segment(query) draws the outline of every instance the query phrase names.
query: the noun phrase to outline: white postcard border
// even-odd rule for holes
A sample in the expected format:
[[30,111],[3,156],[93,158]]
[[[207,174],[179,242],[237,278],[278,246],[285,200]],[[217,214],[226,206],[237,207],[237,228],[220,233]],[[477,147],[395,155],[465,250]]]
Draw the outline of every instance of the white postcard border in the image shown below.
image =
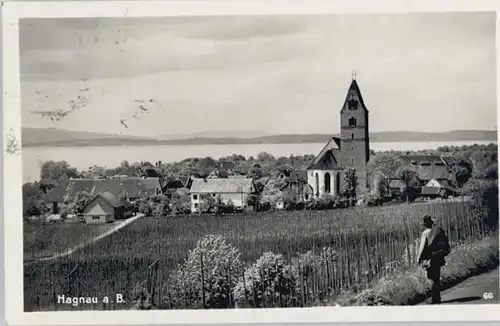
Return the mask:
[[[156,324],[237,323],[300,323],[323,322],[374,322],[407,321],[500,321],[500,310],[498,305],[415,306],[409,307],[332,307],[265,309],[203,310],[166,311],[128,311],[38,312],[24,313],[23,308],[23,281],[22,198],[20,187],[22,183],[21,134],[21,107],[19,53],[19,18],[92,17],[147,17],[209,15],[251,15],[361,13],[365,14],[382,13],[436,12],[453,11],[497,11],[496,35],[497,57],[500,49],[500,30],[498,22],[498,13],[500,6],[499,0],[476,0],[472,1],[434,0],[349,0],[323,0],[239,1],[186,0],[182,1],[92,1],[72,2],[66,1],[44,2],[4,2],[2,23],[3,37],[3,69],[4,190],[5,270],[6,320],[11,325],[76,325],[84,323],[89,325]],[[500,82],[497,59],[497,94]],[[497,113],[499,104],[497,95]]]

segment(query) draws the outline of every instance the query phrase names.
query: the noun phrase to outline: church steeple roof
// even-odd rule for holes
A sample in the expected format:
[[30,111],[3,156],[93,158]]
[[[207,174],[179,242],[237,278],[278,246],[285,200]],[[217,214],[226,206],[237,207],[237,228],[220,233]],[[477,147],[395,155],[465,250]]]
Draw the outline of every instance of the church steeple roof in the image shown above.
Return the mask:
[[351,101],[357,101],[361,105],[361,109],[365,111],[368,111],[365,105],[359,86],[356,80],[355,74],[353,74],[353,77],[347,93],[345,101],[341,111],[343,111],[350,106],[350,103],[355,103]]

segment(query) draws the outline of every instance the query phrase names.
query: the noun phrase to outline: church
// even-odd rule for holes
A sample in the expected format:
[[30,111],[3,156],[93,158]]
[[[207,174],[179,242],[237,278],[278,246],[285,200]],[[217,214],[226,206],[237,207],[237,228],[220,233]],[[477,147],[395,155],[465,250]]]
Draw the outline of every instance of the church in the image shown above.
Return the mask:
[[331,138],[309,166],[307,169],[307,176],[308,183],[313,190],[313,194],[316,198],[326,195],[339,195],[342,187],[343,171],[348,168],[353,168],[356,172],[357,181],[356,192],[358,196],[364,192],[366,188],[366,176],[365,169],[370,156],[369,137],[369,126],[368,111],[363,99],[359,86],[354,75],[352,81],[349,87],[346,98],[340,112],[340,138],[336,137]]

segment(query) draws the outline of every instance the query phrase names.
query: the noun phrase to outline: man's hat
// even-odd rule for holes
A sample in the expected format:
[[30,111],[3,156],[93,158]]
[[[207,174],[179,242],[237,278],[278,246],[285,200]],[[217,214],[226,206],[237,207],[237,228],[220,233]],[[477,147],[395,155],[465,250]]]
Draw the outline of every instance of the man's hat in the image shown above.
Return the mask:
[[423,216],[423,224],[426,225],[433,225],[434,223],[434,221],[433,221],[431,216],[426,214],[426,215]]

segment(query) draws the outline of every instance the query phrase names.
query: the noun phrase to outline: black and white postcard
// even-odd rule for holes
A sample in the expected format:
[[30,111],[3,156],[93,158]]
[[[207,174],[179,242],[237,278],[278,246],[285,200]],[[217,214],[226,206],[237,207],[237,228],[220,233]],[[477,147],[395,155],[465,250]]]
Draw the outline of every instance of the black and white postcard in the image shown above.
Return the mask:
[[282,1],[265,3],[210,1],[150,1],[124,2],[4,2],[3,18],[4,124],[4,184],[7,317],[12,324],[124,324],[185,323],[494,320],[500,317],[497,118],[498,96],[497,12],[492,0],[459,6],[454,2],[415,1],[411,7],[377,7],[367,1]]

